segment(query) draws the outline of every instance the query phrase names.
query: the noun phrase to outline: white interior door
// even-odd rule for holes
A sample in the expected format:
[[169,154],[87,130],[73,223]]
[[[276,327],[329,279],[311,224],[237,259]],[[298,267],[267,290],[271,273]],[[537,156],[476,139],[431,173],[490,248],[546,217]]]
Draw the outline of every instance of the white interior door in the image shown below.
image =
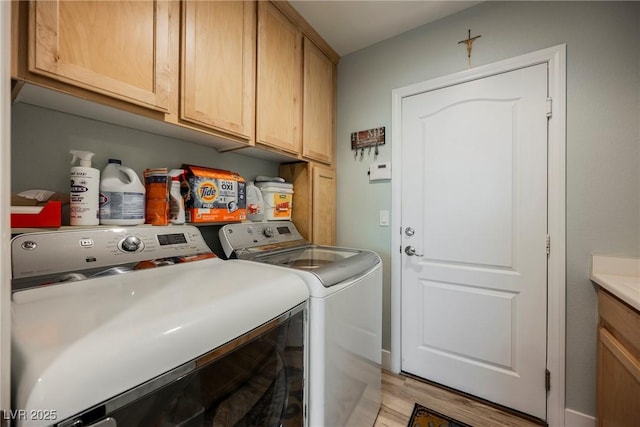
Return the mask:
[[547,267],[547,64],[540,64],[403,98],[402,103],[402,317],[402,370],[508,407],[546,419],[545,371],[546,367]]

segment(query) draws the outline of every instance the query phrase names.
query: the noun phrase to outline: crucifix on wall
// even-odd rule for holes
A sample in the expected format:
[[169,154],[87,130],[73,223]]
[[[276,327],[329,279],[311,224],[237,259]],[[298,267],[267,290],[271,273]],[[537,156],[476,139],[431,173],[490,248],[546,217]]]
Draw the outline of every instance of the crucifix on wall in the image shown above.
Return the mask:
[[472,45],[475,40],[481,37],[481,35],[476,35],[478,36],[471,37],[471,31],[469,28],[468,33],[468,38],[464,40],[459,41],[458,44],[465,44],[467,48],[468,58],[468,67],[471,68],[471,61],[470,61],[472,49]]

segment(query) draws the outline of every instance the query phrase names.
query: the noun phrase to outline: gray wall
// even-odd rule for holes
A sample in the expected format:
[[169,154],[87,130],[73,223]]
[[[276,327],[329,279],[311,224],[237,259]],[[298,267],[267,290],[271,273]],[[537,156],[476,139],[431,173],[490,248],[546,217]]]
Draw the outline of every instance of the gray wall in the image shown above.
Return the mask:
[[[75,149],[95,152],[92,166],[102,170],[110,157],[121,159],[124,165],[135,170],[142,180],[144,169],[157,167],[178,168],[184,163],[230,170],[238,173],[247,180],[252,180],[258,175],[277,176],[279,163],[232,153],[221,153],[210,147],[119,126],[22,103],[18,103],[12,106],[12,157],[11,188],[13,193],[29,189],[44,189],[67,193],[69,189],[70,149]],[[201,226],[200,230],[212,250],[220,256],[224,254],[217,238],[218,226]],[[63,209],[63,224],[69,224],[68,209]]]
[[367,176],[368,164],[374,160],[373,152],[354,158],[349,139],[350,132],[386,125],[386,141],[376,161],[391,161],[391,91],[396,88],[467,69],[466,48],[456,43],[466,37],[469,27],[474,35],[483,35],[473,45],[472,66],[478,66],[564,43],[567,47],[567,251],[566,407],[590,415],[595,415],[596,330],[596,301],[594,288],[589,279],[590,253],[640,256],[640,2],[487,2],[444,19],[415,29],[342,58],[338,70],[338,199],[338,245],[372,248],[382,256],[385,270],[384,279],[383,348],[390,349],[390,245],[392,229],[378,226],[378,211],[391,209],[391,182],[369,184]]
[[277,176],[279,163],[232,153],[221,153],[210,147],[131,129],[23,103],[16,103],[12,109],[12,192],[36,188],[48,189],[63,192],[68,192],[71,155],[68,150],[75,149],[96,152],[91,166],[102,170],[110,157],[122,160],[124,166],[134,169],[142,180],[144,169],[163,167],[171,169],[178,168],[184,163],[230,170],[238,173],[247,180],[252,180],[256,175]]

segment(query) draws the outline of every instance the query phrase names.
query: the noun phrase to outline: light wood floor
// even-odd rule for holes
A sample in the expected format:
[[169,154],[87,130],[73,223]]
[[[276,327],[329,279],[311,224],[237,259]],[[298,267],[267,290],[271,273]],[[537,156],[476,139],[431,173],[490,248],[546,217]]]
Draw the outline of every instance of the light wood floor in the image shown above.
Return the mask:
[[479,402],[403,375],[396,375],[383,370],[382,379],[382,405],[375,423],[373,427],[406,427],[414,407],[415,402],[475,427],[500,427],[504,426],[519,427],[538,427],[540,425],[499,410]]

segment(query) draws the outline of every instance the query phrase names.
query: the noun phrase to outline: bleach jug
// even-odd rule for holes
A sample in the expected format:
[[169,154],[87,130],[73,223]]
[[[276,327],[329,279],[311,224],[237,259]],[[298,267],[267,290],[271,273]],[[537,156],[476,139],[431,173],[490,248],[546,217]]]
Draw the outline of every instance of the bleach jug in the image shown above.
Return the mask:
[[100,188],[100,224],[107,225],[132,225],[143,224],[145,221],[145,188],[134,170],[121,165],[121,161],[117,159],[109,159],[108,163],[101,175]]
[[254,182],[250,182],[246,187],[247,199],[247,218],[252,221],[256,222],[264,220],[264,202],[261,190],[252,183]]

